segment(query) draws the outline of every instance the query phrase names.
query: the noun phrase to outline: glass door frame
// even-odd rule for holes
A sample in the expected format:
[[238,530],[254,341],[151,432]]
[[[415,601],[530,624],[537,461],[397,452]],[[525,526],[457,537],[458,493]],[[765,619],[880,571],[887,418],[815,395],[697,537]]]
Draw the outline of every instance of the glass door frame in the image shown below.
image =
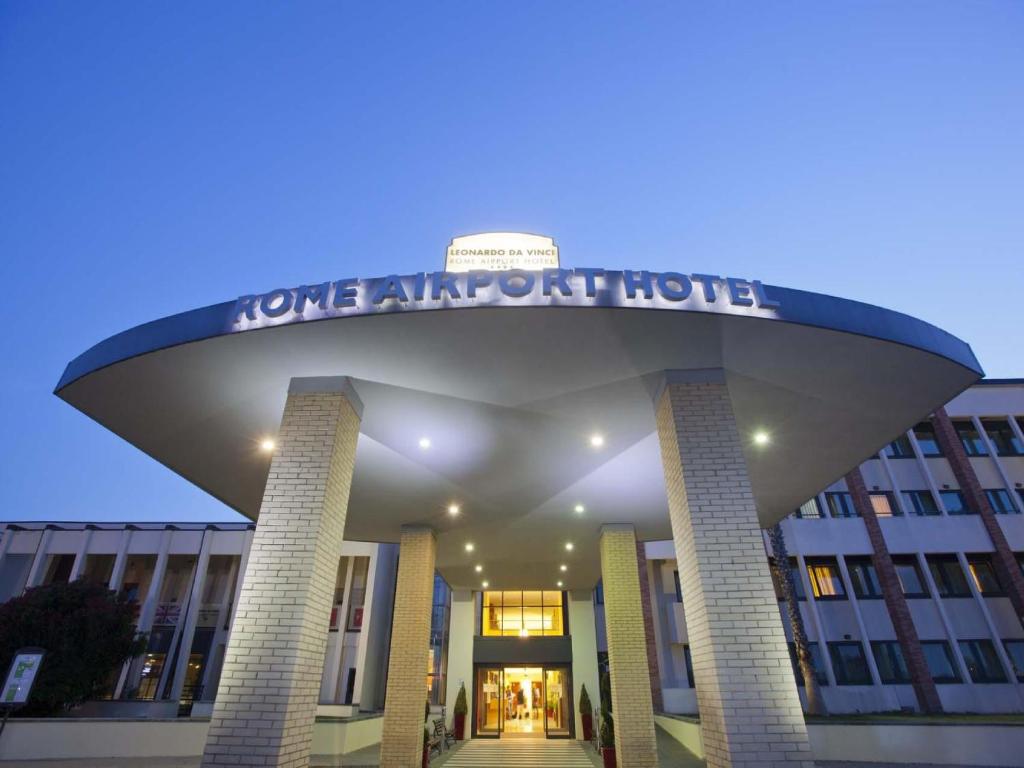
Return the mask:
[[[544,733],[546,739],[575,739],[575,712],[572,691],[572,663],[549,664],[540,665],[542,678],[544,701]],[[562,697],[566,699],[567,723],[565,731],[553,733],[549,732],[547,712],[548,692],[548,672],[559,671],[563,678],[563,686]]]
[[[575,713],[572,679],[572,662],[561,662],[552,664],[529,662],[487,662],[473,664],[473,701],[471,727],[471,738],[492,739],[501,738],[505,730],[504,701],[505,668],[540,668],[543,696],[544,739],[575,739]],[[567,700],[567,725],[564,732],[550,732],[548,727],[547,708],[548,695],[547,686],[547,675],[549,671],[560,671],[564,679],[562,696]],[[498,725],[496,730],[480,730],[478,726],[479,720],[479,708],[482,704],[481,673],[497,672],[499,681],[498,704]]]
[[[500,738],[504,730],[504,711],[503,700],[505,664],[483,663],[474,665],[473,684],[473,708],[471,726],[471,738],[494,739]],[[482,731],[478,728],[479,716],[479,708],[482,704],[482,692],[480,679],[482,674],[491,671],[498,673],[498,687],[497,702],[498,722],[496,730],[487,729]]]

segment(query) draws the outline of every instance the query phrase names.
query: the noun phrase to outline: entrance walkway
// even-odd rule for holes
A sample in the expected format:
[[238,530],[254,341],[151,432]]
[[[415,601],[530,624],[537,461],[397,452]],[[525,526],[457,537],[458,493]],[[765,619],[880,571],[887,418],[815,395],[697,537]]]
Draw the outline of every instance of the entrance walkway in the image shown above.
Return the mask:
[[573,740],[509,739],[474,739],[464,743],[443,760],[436,763],[447,768],[496,768],[521,766],[525,768],[540,766],[547,768],[593,768],[594,763],[581,743]]

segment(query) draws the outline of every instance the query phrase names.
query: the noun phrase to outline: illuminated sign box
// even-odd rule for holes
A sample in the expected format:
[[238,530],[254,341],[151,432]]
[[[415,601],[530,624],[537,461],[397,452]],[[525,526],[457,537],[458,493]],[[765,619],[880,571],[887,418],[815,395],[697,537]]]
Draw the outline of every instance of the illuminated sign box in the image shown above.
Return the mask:
[[517,269],[533,271],[560,267],[558,248],[551,237],[521,233],[484,233],[453,238],[446,251],[445,272],[467,272],[473,270],[504,271]]

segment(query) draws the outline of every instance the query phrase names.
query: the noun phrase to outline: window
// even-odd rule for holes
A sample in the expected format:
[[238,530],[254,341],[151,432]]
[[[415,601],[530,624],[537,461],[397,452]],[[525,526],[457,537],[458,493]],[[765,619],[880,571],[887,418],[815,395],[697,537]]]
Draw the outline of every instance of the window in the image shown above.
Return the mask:
[[949,645],[946,641],[922,641],[921,645],[929,672],[935,684],[945,684],[960,683],[961,679],[957,671]]
[[1020,510],[1014,505],[1012,498],[1008,492],[1004,489],[990,489],[985,491],[986,496],[991,507],[996,514],[1020,514]]
[[929,568],[936,585],[940,597],[969,597],[971,594],[965,577],[958,561],[954,555],[935,555],[927,558]]
[[836,679],[838,685],[871,685],[872,683],[863,647],[860,642],[852,641],[850,642],[829,642],[828,647]]
[[883,596],[879,581],[873,564],[870,558],[853,558],[847,557],[847,566],[854,593],[858,599],[877,599]]
[[942,452],[939,446],[933,425],[929,422],[921,422],[914,427],[913,432],[923,456],[926,457],[937,457],[942,456]]
[[968,566],[971,577],[978,591],[984,596],[999,596],[1005,594],[997,577],[991,557],[987,555],[969,555],[968,560]]
[[[444,706],[446,697],[447,665],[452,590],[440,574],[435,573],[432,603],[432,613],[427,674],[427,696],[431,704]],[[357,625],[359,629],[362,625],[362,613],[360,609]],[[358,558],[355,565],[358,569],[359,560],[365,559],[368,568],[368,558]],[[358,583],[355,571],[353,577],[353,584]],[[365,580],[360,590],[365,593]],[[356,590],[354,586],[352,598],[356,598]],[[349,628],[353,625],[350,612]]]
[[674,570],[673,575],[675,594],[677,603],[682,603],[682,593],[680,579],[678,570]]
[[[815,677],[820,687],[828,684],[828,680],[818,642],[809,642],[808,647],[811,657],[811,662]],[[789,641],[788,646],[797,686],[805,686],[805,681],[797,659],[795,643]]]
[[853,504],[851,495],[846,492],[829,492],[825,494],[827,506],[832,517],[837,518],[846,518],[858,516]]
[[913,514],[920,516],[932,516],[941,514],[933,496],[929,490],[911,490],[902,493],[907,507]]
[[482,635],[487,636],[559,636],[564,635],[562,591],[487,591],[483,593],[482,612]]
[[911,682],[909,671],[904,660],[900,644],[895,641],[873,641],[871,645],[873,654],[879,671],[881,682],[887,684],[905,684]]
[[1018,682],[1024,682],[1024,640],[1004,640],[1004,647],[1011,661],[1014,673]]
[[812,498],[800,506],[795,512],[796,517],[804,519],[817,519],[823,517],[817,498]]
[[835,558],[807,560],[807,568],[813,593],[816,599],[826,600],[833,599],[847,599],[837,562]]
[[1024,455],[1024,445],[1013,430],[1008,420],[1002,419],[984,419],[980,422],[985,432],[993,444],[997,455],[1002,456],[1017,456]]
[[914,458],[914,452],[909,438],[906,434],[902,434],[886,446],[884,452],[887,457],[895,459]]
[[948,491],[940,491],[940,496],[948,514],[953,515],[960,515],[977,514],[974,510],[969,509],[962,492],[957,490],[950,490]]
[[991,640],[983,639],[979,640],[962,640],[958,642],[972,681],[976,683],[999,683],[1006,682],[1006,677],[993,644]]
[[984,440],[974,426],[973,422],[969,420],[957,420],[952,422],[955,430],[968,456],[985,456],[989,454]]
[[915,557],[909,556],[905,557],[893,557],[893,563],[905,598],[927,598],[929,595]]
[[872,492],[868,495],[876,517],[885,517],[898,516],[902,514],[895,502],[895,498],[892,493],[886,492]]

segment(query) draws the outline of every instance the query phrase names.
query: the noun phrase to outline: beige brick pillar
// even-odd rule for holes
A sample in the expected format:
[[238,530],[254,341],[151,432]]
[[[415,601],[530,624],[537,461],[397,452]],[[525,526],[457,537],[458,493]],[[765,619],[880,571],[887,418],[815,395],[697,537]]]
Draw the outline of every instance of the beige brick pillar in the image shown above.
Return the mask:
[[667,372],[665,386],[657,400],[657,419],[673,535],[679,568],[707,768],[726,766],[813,766],[808,737],[769,570],[739,433],[722,371],[676,372]]
[[632,525],[606,525],[601,530],[600,550],[604,605],[617,764],[625,768],[657,768],[658,764],[644,617],[642,608],[636,537]]
[[206,766],[308,766],[331,609],[359,431],[361,407],[346,378],[292,380],[278,435],[226,654],[202,763]]
[[380,765],[389,768],[417,768],[421,765],[427,691],[426,680],[428,666],[433,587],[436,553],[436,539],[433,531],[427,527],[403,526],[401,535],[385,703],[385,709],[380,756]]

